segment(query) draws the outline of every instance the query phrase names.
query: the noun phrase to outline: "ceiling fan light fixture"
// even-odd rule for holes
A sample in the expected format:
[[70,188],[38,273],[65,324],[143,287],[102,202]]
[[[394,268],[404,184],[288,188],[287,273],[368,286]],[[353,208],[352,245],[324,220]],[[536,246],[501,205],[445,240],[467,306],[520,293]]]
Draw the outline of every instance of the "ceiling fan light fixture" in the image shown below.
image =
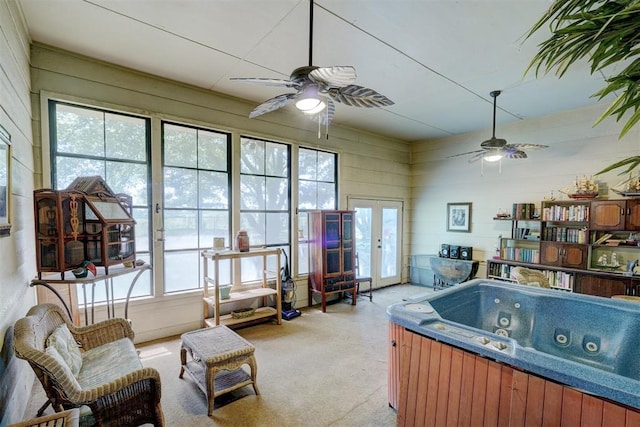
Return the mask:
[[308,114],[315,114],[323,110],[326,106],[318,92],[317,86],[313,85],[309,85],[305,87],[297,98],[295,105],[301,111]]
[[495,162],[500,160],[503,156],[499,149],[493,149],[483,156],[483,160],[489,162]]

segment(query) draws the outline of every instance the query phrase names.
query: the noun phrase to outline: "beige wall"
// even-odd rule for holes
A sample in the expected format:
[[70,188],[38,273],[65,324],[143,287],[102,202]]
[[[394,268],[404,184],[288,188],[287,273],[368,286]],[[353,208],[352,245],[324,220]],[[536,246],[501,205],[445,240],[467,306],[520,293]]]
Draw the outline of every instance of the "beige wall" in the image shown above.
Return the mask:
[[[46,98],[53,98],[84,103],[143,114],[152,117],[152,156],[159,159],[159,120],[165,118],[209,127],[233,133],[233,140],[237,142],[241,133],[339,153],[339,208],[346,208],[348,199],[353,196],[399,200],[408,205],[410,189],[410,144],[404,142],[333,125],[329,129],[329,139],[317,138],[317,124],[290,112],[278,111],[253,119],[246,118],[254,104],[140,73],[41,45],[35,44],[31,48],[32,86],[36,127],[45,138],[35,138],[35,144],[42,147],[42,158],[46,159],[48,143],[47,136]],[[199,293],[132,302],[130,310],[138,342],[183,332],[201,326],[201,301]],[[36,165],[36,186],[49,186],[47,161]],[[297,306],[307,305],[306,277],[298,280]],[[408,251],[408,228],[405,227],[404,248]],[[160,176],[161,171],[154,171],[154,176]],[[161,293],[161,285],[156,284],[156,289]]]
[[[510,236],[510,223],[491,220],[499,210],[510,210],[513,203],[523,202],[536,203],[539,208],[541,201],[553,191],[558,200],[568,198],[558,191],[567,186],[579,176],[594,174],[615,161],[639,154],[639,130],[634,131],[620,141],[617,136],[622,125],[609,118],[595,128],[593,124],[607,106],[605,101],[594,106],[536,119],[524,120],[505,126],[497,126],[496,137],[505,138],[510,143],[548,144],[548,149],[529,152],[529,159],[503,160],[501,173],[497,164],[484,163],[484,173],[481,172],[481,162],[468,163],[469,156],[450,158],[445,157],[478,149],[481,142],[491,137],[491,129],[436,140],[414,143],[412,147],[412,178],[410,254],[437,253],[441,243],[447,243],[473,246],[473,258],[482,262],[478,277],[485,277],[485,261],[493,256],[499,235]],[[446,232],[446,205],[451,202],[472,202],[472,233]],[[595,178],[600,182],[601,192],[610,198],[618,198],[606,188],[621,182],[616,171]]]
[[33,158],[31,116],[29,57],[29,41],[23,21],[14,1],[0,1],[0,124],[11,134],[12,148],[11,232],[10,237],[0,237],[0,343],[2,347],[0,363],[0,426],[22,419],[25,405],[30,393],[34,378],[33,372],[27,363],[14,357],[12,349],[12,326],[35,302],[34,290],[27,285],[35,273],[34,232],[32,198],[33,188]]

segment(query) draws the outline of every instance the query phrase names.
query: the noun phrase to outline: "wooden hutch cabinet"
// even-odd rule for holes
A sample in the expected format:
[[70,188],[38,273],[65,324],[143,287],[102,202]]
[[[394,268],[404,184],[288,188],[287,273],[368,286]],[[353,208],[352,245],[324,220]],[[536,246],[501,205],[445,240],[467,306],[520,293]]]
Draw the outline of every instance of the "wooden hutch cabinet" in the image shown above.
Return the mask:
[[590,228],[600,230],[624,230],[631,231],[640,230],[640,200],[630,200],[613,200],[591,201],[591,208]]
[[326,300],[329,295],[347,292],[352,293],[352,304],[356,305],[355,266],[355,250],[354,211],[332,210],[330,211],[309,211],[309,254],[310,258],[309,265],[310,269],[309,276],[309,304],[312,305],[312,297],[315,293],[321,296],[322,311],[326,312]]
[[574,244],[554,242],[541,242],[540,248],[541,252],[541,263],[545,265],[554,266],[573,268],[586,268],[587,264],[587,246],[585,245]]
[[625,277],[608,277],[603,275],[583,274],[577,274],[575,289],[579,293],[604,297],[609,298],[614,295],[631,295],[633,291],[632,288],[632,279]]
[[[521,240],[522,230],[535,230],[535,223],[519,219],[509,218],[512,223],[512,237],[501,239],[500,259],[487,260],[487,277],[503,280],[514,281],[511,277],[511,268],[524,267],[540,271],[547,276],[551,287],[608,298],[619,295],[640,296],[640,277],[636,266],[640,259],[640,199],[623,199],[619,200],[589,200],[543,201],[541,205],[540,224],[540,243]],[[539,263],[535,256],[518,256],[530,252],[534,254],[539,243]]]
[[546,265],[573,268],[586,268],[588,256],[588,230],[590,210],[589,202],[573,201],[542,202],[542,211],[540,257],[540,263]]
[[34,191],[34,209],[37,271],[39,276],[44,272],[59,272],[64,278],[64,272],[81,266],[86,260],[98,266],[104,266],[106,275],[110,266],[135,260],[135,222],[132,216],[132,205],[130,196],[119,194],[115,196],[100,176],[77,178],[66,190],[39,189]]

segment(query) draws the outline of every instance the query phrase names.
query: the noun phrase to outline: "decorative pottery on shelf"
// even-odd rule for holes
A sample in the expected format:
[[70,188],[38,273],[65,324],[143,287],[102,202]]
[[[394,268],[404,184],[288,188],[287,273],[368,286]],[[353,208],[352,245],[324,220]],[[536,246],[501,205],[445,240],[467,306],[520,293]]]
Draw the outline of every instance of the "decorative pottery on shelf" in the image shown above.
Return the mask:
[[248,252],[250,247],[248,235],[246,231],[240,230],[242,231],[238,231],[236,238],[236,249],[241,252]]
[[230,295],[231,285],[220,285],[219,288],[220,299],[225,300],[230,298]]
[[236,310],[235,310],[231,312],[231,314],[232,318],[237,319],[247,318],[252,316],[255,312],[256,308],[244,308]]
[[569,198],[578,200],[583,199],[592,199],[598,197],[598,185],[592,178],[588,178],[585,175],[581,178],[577,178],[572,185],[558,191],[562,193],[566,194]]

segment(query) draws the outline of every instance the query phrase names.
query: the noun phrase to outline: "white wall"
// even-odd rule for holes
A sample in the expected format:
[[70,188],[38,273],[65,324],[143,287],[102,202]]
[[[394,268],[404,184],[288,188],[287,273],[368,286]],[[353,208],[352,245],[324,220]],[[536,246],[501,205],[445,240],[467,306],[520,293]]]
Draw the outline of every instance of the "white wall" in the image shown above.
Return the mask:
[[12,350],[12,326],[35,302],[34,291],[28,285],[35,272],[34,234],[32,196],[33,190],[33,160],[29,60],[29,41],[21,15],[14,1],[1,0],[0,5],[0,123],[11,135],[12,148],[11,232],[10,237],[0,237],[0,344],[2,348],[0,360],[0,427],[21,420],[34,380],[33,372],[27,363],[15,357]]
[[[481,142],[491,137],[491,129],[435,140],[412,144],[412,184],[411,243],[410,254],[437,253],[441,243],[447,243],[473,246],[473,258],[482,262],[478,277],[485,277],[485,261],[493,256],[498,235],[510,236],[510,222],[491,220],[499,210],[510,210],[513,203],[523,202],[536,203],[539,209],[541,201],[553,191],[558,200],[567,199],[559,190],[571,184],[577,176],[592,175],[618,160],[640,154],[639,131],[636,130],[621,140],[617,138],[622,125],[609,118],[594,128],[594,122],[609,104],[603,102],[594,106],[536,119],[523,120],[509,125],[497,126],[496,136],[514,144],[525,143],[549,145],[547,149],[529,152],[529,159],[503,160],[501,173],[498,164],[484,163],[484,173],[481,173],[481,162],[468,163],[469,156],[446,158],[449,156],[478,149]],[[472,233],[446,232],[446,205],[451,202],[472,202]],[[598,177],[601,197],[620,198],[608,188],[622,181],[615,171]]]
[[[348,197],[353,196],[401,200],[408,206],[410,190],[410,144],[404,142],[333,125],[329,129],[329,139],[317,138],[317,124],[290,112],[281,110],[251,120],[247,116],[255,104],[136,72],[42,45],[34,44],[31,51],[33,101],[43,107],[33,109],[38,129],[44,138],[34,138],[45,161],[37,165],[36,186],[49,186],[47,175],[47,129],[46,116],[42,116],[47,96],[143,114],[152,117],[152,130],[154,121],[164,118],[206,126],[233,133],[236,141],[240,133],[339,152],[339,208],[346,208]],[[129,309],[138,342],[173,335],[199,327],[201,323],[201,292],[133,302]],[[297,306],[307,305],[307,286],[305,277],[298,279]],[[152,132],[152,151],[160,147],[160,135]],[[404,251],[408,251],[408,227],[405,227]],[[405,221],[410,221],[405,210]]]

